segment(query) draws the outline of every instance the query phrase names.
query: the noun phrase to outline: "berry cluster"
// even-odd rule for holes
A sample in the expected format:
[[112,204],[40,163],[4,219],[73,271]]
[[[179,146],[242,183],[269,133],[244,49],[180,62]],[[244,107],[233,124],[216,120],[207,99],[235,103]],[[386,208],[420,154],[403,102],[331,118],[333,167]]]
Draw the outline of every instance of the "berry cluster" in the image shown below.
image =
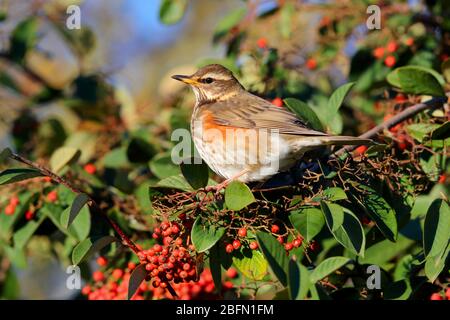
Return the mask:
[[5,208],[5,214],[8,215],[12,215],[15,213],[17,205],[20,203],[19,198],[16,196],[12,196],[14,197],[11,197],[9,202],[7,206]]
[[188,282],[197,278],[197,271],[196,264],[192,255],[194,249],[193,245],[187,245],[180,235],[181,230],[179,224],[175,222],[169,222],[165,221],[160,224],[160,227],[155,228],[152,236],[155,240],[162,238],[162,245],[156,244],[151,248],[147,250],[141,250],[138,254],[141,264],[145,264],[145,267],[152,279],[152,285],[156,288],[160,287],[164,289],[167,288],[169,281],[175,284],[183,282]]
[[[377,59],[384,59],[384,63],[387,67],[391,68],[394,67],[397,62],[396,55],[395,57],[395,52],[397,52],[399,48],[400,47],[398,42],[394,40],[390,41],[389,41],[385,47],[380,46],[375,48],[372,53],[373,56]],[[414,42],[414,38],[408,37],[410,38],[405,39],[403,43],[405,46],[409,47],[413,46]]]
[[449,287],[445,290],[445,294],[438,293],[434,293],[430,296],[430,300],[450,300],[450,287]]
[[[93,273],[93,277],[94,283],[83,287],[82,292],[89,300],[123,300],[127,299],[128,286],[131,273],[137,265],[130,261],[125,269],[117,268],[108,273],[98,270]],[[209,269],[205,269],[200,276],[198,282],[186,282],[172,283],[172,286],[179,298],[183,300],[200,299],[215,299],[219,296],[214,292],[215,288],[212,276]],[[132,300],[157,299],[173,299],[173,296],[161,286],[156,287],[144,281],[140,286],[132,298]],[[101,267],[107,266],[108,261],[103,257],[98,257],[97,264]],[[233,284],[229,281],[225,281],[222,286],[225,292],[233,288]],[[227,272],[228,278],[234,278],[237,274],[230,277]]]

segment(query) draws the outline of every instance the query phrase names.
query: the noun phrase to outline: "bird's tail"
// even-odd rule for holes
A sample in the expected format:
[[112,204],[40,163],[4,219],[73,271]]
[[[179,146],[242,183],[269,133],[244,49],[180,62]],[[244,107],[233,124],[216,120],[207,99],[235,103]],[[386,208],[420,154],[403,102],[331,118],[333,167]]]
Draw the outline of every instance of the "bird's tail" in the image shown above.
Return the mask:
[[322,138],[323,142],[328,145],[370,145],[374,143],[373,140],[349,136],[330,136]]

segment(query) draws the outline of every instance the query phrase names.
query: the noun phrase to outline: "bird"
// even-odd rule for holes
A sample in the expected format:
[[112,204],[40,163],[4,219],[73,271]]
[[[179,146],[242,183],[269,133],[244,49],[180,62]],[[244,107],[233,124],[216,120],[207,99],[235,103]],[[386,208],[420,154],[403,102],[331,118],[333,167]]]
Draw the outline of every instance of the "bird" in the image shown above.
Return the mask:
[[324,146],[335,145],[357,145],[372,144],[372,140],[349,136],[337,136],[314,130],[308,127],[307,123],[285,108],[281,108],[264,99],[249,92],[242,86],[230,70],[219,64],[211,64],[203,67],[191,75],[175,75],[171,77],[192,87],[196,100],[190,121],[191,133],[195,147],[200,156],[213,171],[225,180],[215,188],[218,190],[227,186],[230,182],[236,180],[244,183],[257,182],[264,182],[279,172],[287,170],[300,160],[306,151]]

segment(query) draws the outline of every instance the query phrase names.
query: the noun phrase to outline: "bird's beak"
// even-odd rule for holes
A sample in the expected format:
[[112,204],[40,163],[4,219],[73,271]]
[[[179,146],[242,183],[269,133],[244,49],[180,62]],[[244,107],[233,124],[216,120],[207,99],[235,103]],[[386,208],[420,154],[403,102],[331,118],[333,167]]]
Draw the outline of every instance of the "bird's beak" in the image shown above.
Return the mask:
[[190,77],[192,76],[180,75],[173,75],[172,78],[176,80],[181,81],[187,84],[192,85],[198,85],[199,83],[198,81],[192,78]]

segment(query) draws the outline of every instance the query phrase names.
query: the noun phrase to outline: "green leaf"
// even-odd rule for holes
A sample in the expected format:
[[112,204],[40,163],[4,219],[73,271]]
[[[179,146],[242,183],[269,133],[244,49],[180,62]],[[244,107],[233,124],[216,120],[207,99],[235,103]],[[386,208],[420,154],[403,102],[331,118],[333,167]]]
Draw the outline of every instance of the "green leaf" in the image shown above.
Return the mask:
[[140,184],[138,188],[135,190],[135,194],[137,202],[138,202],[139,208],[144,214],[150,214],[153,212],[152,203],[150,197],[150,183],[146,182],[145,182],[141,184]]
[[313,129],[319,131],[324,131],[324,128],[315,111],[304,102],[300,100],[292,98],[288,98],[283,100],[287,107],[308,125]]
[[402,89],[406,93],[421,95],[441,96],[445,96],[444,91],[437,78],[430,71],[423,67],[415,66],[404,66],[406,67],[401,67],[394,70],[396,74],[388,77],[388,81],[389,81]]
[[450,121],[448,121],[446,122],[437,128],[433,130],[431,135],[431,139],[436,140],[440,139],[438,140],[446,139],[450,137]]
[[291,3],[285,3],[287,4],[283,5],[281,10],[279,26],[280,32],[283,38],[287,39],[291,36],[292,30],[292,19],[295,14],[295,6]]
[[104,236],[99,238],[88,238],[80,242],[74,249],[72,253],[72,261],[74,265],[77,265],[91,257],[93,253],[98,251],[110,244],[116,241],[116,242],[120,243],[120,240],[112,236]]
[[58,172],[66,166],[71,164],[77,161],[81,155],[81,151],[78,149],[71,147],[61,147],[56,150],[52,155],[50,159],[50,165],[51,169],[55,172]]
[[216,292],[221,292],[222,288],[222,270],[220,258],[220,246],[217,244],[210,248],[209,253],[209,264],[214,283],[215,287]]
[[338,187],[330,187],[332,188],[328,188],[323,191],[323,196],[329,201],[336,201],[343,200],[347,199],[347,196],[344,190]]
[[428,135],[438,128],[439,128],[439,124],[425,123],[414,123],[405,127],[407,133],[420,142],[422,142],[427,135]]
[[209,249],[215,245],[225,233],[225,228],[209,224],[208,220],[204,220],[198,216],[193,225],[191,232],[191,240],[195,247],[197,252],[203,252]]
[[246,9],[244,8],[240,8],[238,9],[233,11],[222,19],[217,25],[214,31],[214,34],[213,41],[216,42],[225,35],[245,17],[246,13]]
[[306,267],[301,264],[297,261],[293,259],[290,259],[288,269],[288,278],[289,288],[288,286],[289,291],[290,299],[295,300],[304,300],[307,296],[309,289],[310,285],[309,272]]
[[129,164],[127,153],[127,148],[125,147],[119,147],[121,148],[117,148],[110,151],[103,157],[102,162],[103,160],[103,165],[108,168],[120,168],[129,166],[130,162]]
[[14,169],[7,169],[1,172],[0,175],[0,185],[3,185],[17,182],[32,178],[38,177],[42,175],[39,170],[28,168],[18,168]]
[[33,220],[27,222],[24,226],[19,229],[15,231],[13,237],[14,247],[19,249],[23,249],[29,240],[39,227],[41,224],[45,219],[45,215],[41,215],[41,216],[37,221]]
[[11,149],[7,148],[3,150],[0,153],[0,164],[1,164],[6,161],[6,159],[10,157],[12,154],[12,153]]
[[362,257],[364,256],[365,246],[365,234],[360,222],[354,214],[348,210],[336,204],[321,201],[321,208],[325,218],[325,220],[329,229],[337,241],[352,252]]
[[225,203],[228,209],[238,211],[244,208],[255,201],[254,195],[253,194],[247,185],[241,182],[237,181],[233,181],[225,188]]
[[344,100],[347,95],[351,89],[355,84],[354,82],[350,82],[350,83],[345,84],[336,89],[331,96],[328,101],[327,108],[327,112],[328,118],[332,118],[336,115]]
[[12,33],[10,39],[11,39],[10,48],[10,53],[12,57],[15,61],[22,62],[28,50],[30,50],[35,44],[37,39],[38,25],[38,20],[36,17],[32,17],[20,22],[15,28]]
[[9,268],[6,272],[5,278],[4,278],[2,286],[0,289],[0,296],[2,299],[11,300],[15,300],[20,299],[20,284],[16,274],[13,268]]
[[127,296],[128,300],[132,299],[132,298],[138,289],[141,284],[145,279],[148,274],[148,272],[145,268],[146,264],[139,264],[132,272],[130,276],[128,288],[128,292]]
[[431,282],[434,282],[442,271],[443,271],[449,256],[450,247],[450,243],[448,243],[446,247],[445,247],[439,252],[435,255],[433,255],[429,254],[426,259],[424,271],[425,271],[425,274]]
[[187,182],[191,185],[193,189],[197,189],[204,188],[208,183],[209,170],[207,165],[203,161],[199,164],[195,163],[194,157],[187,161],[183,161],[180,166],[181,167],[181,171]]
[[187,0],[163,0],[160,6],[159,15],[160,21],[165,24],[168,25],[174,24],[180,21],[183,17],[185,13],[187,5]]
[[432,203],[428,210],[425,218],[423,243],[425,255],[437,256],[438,254],[442,252],[447,245],[450,239],[450,209],[448,204],[443,199],[435,199]]
[[[85,239],[89,235],[90,231],[91,224],[90,213],[88,206],[83,206],[80,210],[78,214],[74,217],[71,223],[69,223],[71,207],[67,208],[60,214],[58,223],[55,223],[59,229],[67,229],[68,234],[80,241]],[[58,219],[55,215],[53,220]]]
[[289,217],[290,220],[295,229],[309,242],[321,231],[325,223],[324,217],[320,209],[316,208],[306,208],[297,211],[293,211]]
[[310,280],[313,284],[314,283],[324,278],[339,269],[346,264],[352,260],[346,257],[330,257],[321,262],[313,271],[310,275]]
[[233,254],[233,263],[240,271],[244,276],[252,280],[258,281],[263,279],[267,272],[268,265],[263,255],[260,251],[245,249],[238,253]]
[[185,191],[193,191],[193,189],[182,175],[176,175],[178,176],[173,176],[163,179],[156,184],[156,187],[158,187],[174,189]]
[[357,201],[363,206],[364,210],[370,217],[375,223],[378,228],[387,239],[394,242],[396,241],[398,234],[398,230],[396,216],[395,212],[385,199],[380,196],[376,191],[364,185],[359,185],[359,188],[364,190],[368,193],[363,196],[362,202]]
[[90,199],[88,195],[83,193],[77,195],[75,199],[73,201],[69,211],[69,215],[67,217],[67,221],[66,219],[62,225],[63,227],[68,228],[80,212],[83,207],[87,204]]
[[287,275],[289,259],[283,247],[271,234],[263,232],[258,232],[257,237],[258,243],[260,248],[267,260],[272,271],[283,286],[287,286]]
[[168,177],[177,175],[181,173],[179,166],[175,165],[172,161],[171,155],[167,153],[161,153],[152,158],[150,162],[149,161],[149,166],[153,174],[159,178],[159,179],[163,179]]

